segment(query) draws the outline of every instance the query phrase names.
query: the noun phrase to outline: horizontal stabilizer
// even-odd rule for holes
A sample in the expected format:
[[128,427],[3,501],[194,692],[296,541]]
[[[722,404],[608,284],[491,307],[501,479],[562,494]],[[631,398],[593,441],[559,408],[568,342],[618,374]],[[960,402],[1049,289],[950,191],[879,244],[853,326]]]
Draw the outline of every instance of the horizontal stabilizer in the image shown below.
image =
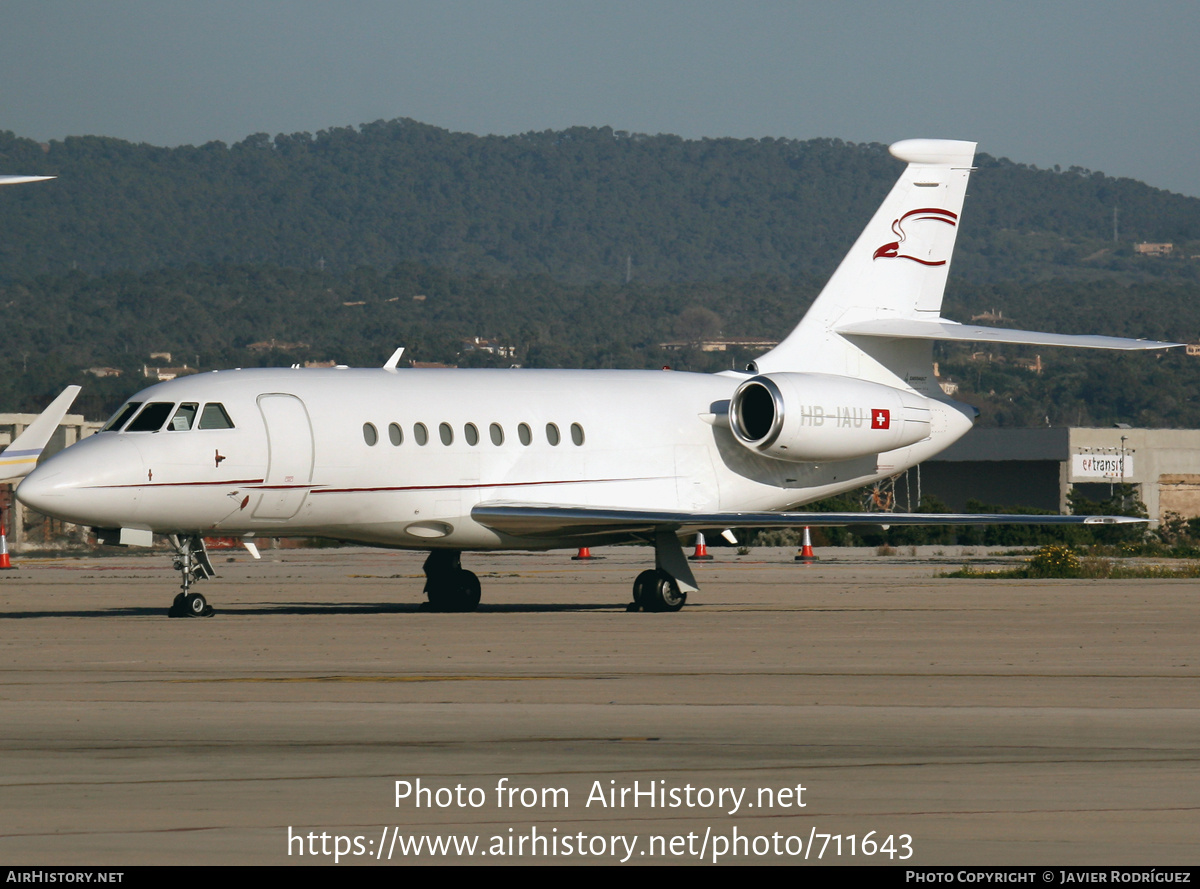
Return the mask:
[[644,533],[662,529],[679,532],[691,532],[715,528],[825,527],[855,525],[985,525],[998,524],[1051,525],[1144,523],[1146,519],[1116,516],[883,513],[784,512],[722,512],[700,513],[556,506],[552,505],[494,502],[477,505],[472,510],[472,517],[481,524],[496,531],[518,537],[578,537]]
[[986,343],[997,343],[1121,350],[1149,350],[1179,347],[1184,344],[1094,335],[1072,335],[963,324],[946,319],[929,320],[898,318],[887,318],[851,323],[833,328],[837,333],[848,336],[856,336]]
[[51,180],[56,176],[40,176],[18,175],[0,175],[0,186],[11,185]]
[[74,384],[66,388],[0,455],[0,479],[22,478],[32,472],[43,450],[82,388]]

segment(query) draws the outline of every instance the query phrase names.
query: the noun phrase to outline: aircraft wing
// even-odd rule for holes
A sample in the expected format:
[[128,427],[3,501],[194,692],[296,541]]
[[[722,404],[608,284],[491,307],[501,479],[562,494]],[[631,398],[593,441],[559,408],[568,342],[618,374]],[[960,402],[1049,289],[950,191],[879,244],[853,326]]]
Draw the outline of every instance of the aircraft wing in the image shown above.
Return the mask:
[[1125,350],[1148,350],[1179,347],[1184,344],[1094,335],[1072,335],[963,324],[942,318],[929,320],[900,318],[856,322],[838,326],[834,330],[841,335],[986,343],[990,342],[1011,344]]
[[516,537],[585,537],[597,535],[653,533],[660,530],[691,532],[720,528],[824,527],[854,525],[965,525],[1020,524],[1024,525],[1121,524],[1145,522],[1146,519],[1118,516],[977,514],[873,513],[795,512],[721,512],[699,513],[588,507],[577,507],[495,501],[480,504],[472,509],[472,517],[485,527]]
[[0,479],[22,478],[32,472],[44,448],[56,430],[81,389],[77,384],[67,387],[0,455]]

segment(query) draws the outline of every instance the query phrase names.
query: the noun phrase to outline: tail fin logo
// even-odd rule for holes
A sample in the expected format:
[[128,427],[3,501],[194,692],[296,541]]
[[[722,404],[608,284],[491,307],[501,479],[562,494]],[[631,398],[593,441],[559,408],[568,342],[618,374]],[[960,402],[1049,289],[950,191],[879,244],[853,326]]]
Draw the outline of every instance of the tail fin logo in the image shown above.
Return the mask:
[[927,221],[944,223],[954,227],[957,223],[957,215],[947,210],[936,208],[923,208],[910,211],[893,221],[891,228],[899,240],[882,245],[873,253],[873,259],[886,258],[898,258],[907,259],[928,266],[941,266],[947,263],[949,259],[933,260],[923,259],[913,255],[899,252],[901,245],[906,239],[904,225],[906,221],[915,222]]

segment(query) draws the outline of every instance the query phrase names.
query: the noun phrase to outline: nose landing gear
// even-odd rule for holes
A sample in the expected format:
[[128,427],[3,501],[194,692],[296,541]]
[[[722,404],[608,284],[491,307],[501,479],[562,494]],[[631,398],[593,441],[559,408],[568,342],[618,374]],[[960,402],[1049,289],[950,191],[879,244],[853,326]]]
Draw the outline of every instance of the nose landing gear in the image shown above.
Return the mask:
[[181,575],[181,592],[177,594],[168,612],[168,617],[210,617],[215,612],[202,594],[191,591],[191,586],[194,582],[212,577],[215,573],[205,547],[203,538],[199,533],[189,535],[171,535],[169,539],[175,551],[173,566]]

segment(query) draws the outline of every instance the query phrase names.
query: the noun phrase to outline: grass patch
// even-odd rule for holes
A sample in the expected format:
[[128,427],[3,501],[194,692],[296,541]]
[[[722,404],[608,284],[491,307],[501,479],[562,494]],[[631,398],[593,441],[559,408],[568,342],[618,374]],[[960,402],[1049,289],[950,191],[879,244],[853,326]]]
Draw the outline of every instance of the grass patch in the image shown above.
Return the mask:
[[1130,565],[1115,559],[1098,556],[1080,556],[1069,547],[1058,545],[1048,545],[1040,548],[1022,565],[1010,569],[984,570],[966,566],[957,571],[942,573],[940,577],[978,579],[1045,579],[1049,578],[1100,579],[1200,578],[1200,563],[1195,562],[1179,566],[1167,566],[1158,564]]

